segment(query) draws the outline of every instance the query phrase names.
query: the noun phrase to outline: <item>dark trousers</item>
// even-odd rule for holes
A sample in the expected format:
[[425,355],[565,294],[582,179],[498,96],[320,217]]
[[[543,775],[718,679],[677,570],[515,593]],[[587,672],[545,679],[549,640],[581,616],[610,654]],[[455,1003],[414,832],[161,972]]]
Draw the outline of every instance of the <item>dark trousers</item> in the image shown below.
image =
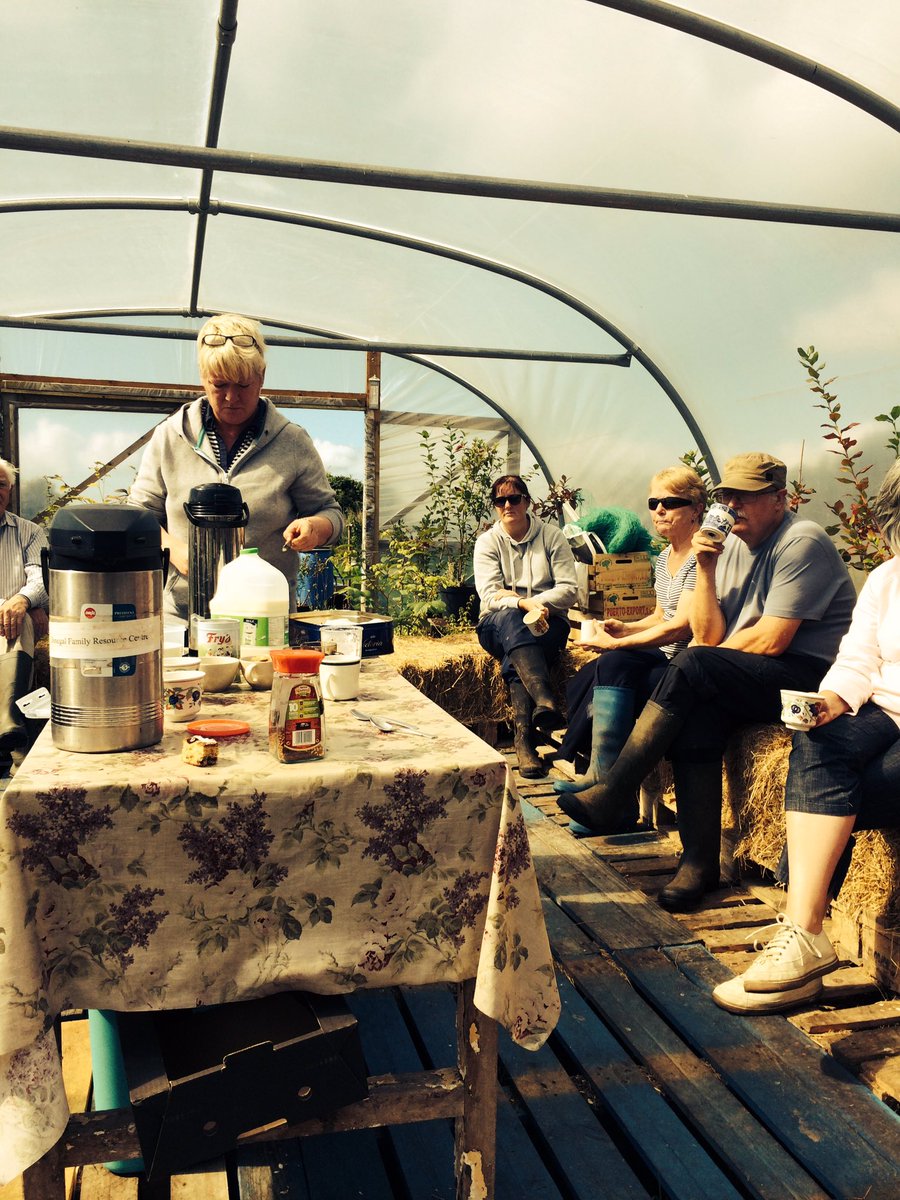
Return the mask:
[[634,692],[634,715],[638,715],[664,673],[670,660],[657,648],[622,648],[608,651],[598,655],[595,660],[584,665],[568,683],[566,692],[568,720],[567,730],[558,753],[564,760],[573,760],[577,753],[588,753],[591,747],[593,689],[598,686],[626,688]]
[[510,651],[526,646],[540,646],[548,667],[557,660],[568,638],[570,627],[568,621],[556,615],[550,615],[548,633],[536,638],[523,623],[524,611],[517,608],[507,608],[488,613],[480,621],[476,630],[479,642],[484,649],[501,663],[501,674],[508,684],[519,678],[509,657]]
[[718,647],[689,647],[676,656],[665,672],[651,698],[662,707],[684,717],[684,725],[667,752],[674,762],[711,762],[721,759],[730,736],[737,728],[747,724],[777,722],[780,718],[780,689],[785,688],[808,691],[816,689],[828,666],[823,660],[789,653],[773,657]]

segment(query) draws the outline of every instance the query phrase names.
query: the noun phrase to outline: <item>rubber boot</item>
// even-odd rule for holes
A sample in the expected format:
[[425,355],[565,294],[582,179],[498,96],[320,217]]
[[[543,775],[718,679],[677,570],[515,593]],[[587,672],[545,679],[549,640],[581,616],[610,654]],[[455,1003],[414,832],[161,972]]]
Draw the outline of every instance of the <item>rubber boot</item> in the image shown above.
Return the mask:
[[565,726],[565,718],[559,710],[550,686],[548,668],[543,652],[538,645],[519,647],[510,651],[508,656],[534,704],[531,720],[533,729],[540,732],[548,732]]
[[579,792],[600,781],[605,773],[616,760],[633,727],[634,694],[631,689],[605,686],[597,686],[593,688],[592,703],[591,752],[590,762],[587,772],[573,780],[555,780],[552,787],[558,792]]
[[0,754],[8,754],[13,750],[22,750],[27,748],[29,740],[24,718],[15,703],[16,699],[27,694],[31,682],[33,662],[31,656],[21,651],[13,651],[0,656]]
[[611,834],[629,831],[635,827],[638,813],[637,792],[643,779],[662,757],[684,724],[683,715],[673,713],[651,700],[647,702],[617,759],[600,782],[578,793],[563,793],[558,796],[559,807],[573,819],[597,834]]
[[673,766],[679,834],[683,849],[680,865],[676,874],[657,896],[658,904],[670,911],[689,911],[697,907],[708,892],[719,887],[722,792],[722,763],[718,761],[710,763],[675,762]]
[[547,769],[535,749],[531,740],[531,725],[533,702],[525,687],[518,679],[509,684],[510,699],[514,714],[514,747],[517,758],[519,775],[527,779],[543,778],[547,773]]

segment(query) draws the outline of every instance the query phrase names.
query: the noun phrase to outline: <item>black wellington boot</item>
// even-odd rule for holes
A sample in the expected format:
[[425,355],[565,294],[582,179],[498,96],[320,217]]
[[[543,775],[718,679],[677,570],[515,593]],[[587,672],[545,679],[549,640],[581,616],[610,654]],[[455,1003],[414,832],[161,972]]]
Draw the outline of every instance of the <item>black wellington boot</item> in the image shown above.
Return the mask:
[[548,668],[543,652],[538,645],[519,647],[509,652],[508,656],[515,668],[516,672],[534,703],[531,719],[532,726],[536,731],[547,732],[563,727],[565,723],[565,718],[558,708],[550,685]]
[[25,750],[28,745],[28,736],[24,718],[15,703],[16,699],[27,694],[31,682],[33,663],[31,656],[21,651],[14,651],[0,656],[0,753],[9,753],[14,750]]
[[518,762],[518,771],[523,778],[530,779],[542,778],[548,773],[531,740],[531,729],[533,702],[526,688],[518,679],[509,684],[510,698],[514,713],[514,747]]
[[637,792],[644,778],[659,762],[683,725],[684,719],[680,714],[675,714],[651,700],[647,702],[617,759],[600,782],[579,792],[558,794],[557,802],[560,808],[573,819],[597,834],[611,834],[629,831],[635,827],[638,815]]
[[683,852],[678,872],[657,896],[658,903],[669,911],[689,911],[699,906],[706,894],[719,886],[722,791],[722,763],[718,761],[711,763],[673,762],[679,836],[682,842]]

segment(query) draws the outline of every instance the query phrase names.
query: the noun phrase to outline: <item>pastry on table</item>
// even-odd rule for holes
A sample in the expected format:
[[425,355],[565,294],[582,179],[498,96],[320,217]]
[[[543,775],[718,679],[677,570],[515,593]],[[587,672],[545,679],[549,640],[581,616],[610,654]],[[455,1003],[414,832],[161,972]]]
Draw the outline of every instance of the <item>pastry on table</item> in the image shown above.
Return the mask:
[[215,739],[196,735],[189,735],[184,740],[181,753],[182,760],[186,763],[201,767],[216,765],[218,757],[218,743]]

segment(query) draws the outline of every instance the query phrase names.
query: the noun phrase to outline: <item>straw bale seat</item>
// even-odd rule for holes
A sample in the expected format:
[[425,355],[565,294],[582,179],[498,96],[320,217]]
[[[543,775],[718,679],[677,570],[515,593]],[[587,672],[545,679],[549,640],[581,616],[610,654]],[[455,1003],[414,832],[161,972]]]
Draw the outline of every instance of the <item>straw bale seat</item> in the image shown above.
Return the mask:
[[[473,631],[438,638],[395,635],[392,663],[405,678],[462,723],[473,729],[488,741],[493,742],[497,723],[513,721],[506,690],[500,674],[499,663],[482,649]],[[552,670],[551,679],[558,700],[564,711],[566,682],[592,655],[570,641]]]

